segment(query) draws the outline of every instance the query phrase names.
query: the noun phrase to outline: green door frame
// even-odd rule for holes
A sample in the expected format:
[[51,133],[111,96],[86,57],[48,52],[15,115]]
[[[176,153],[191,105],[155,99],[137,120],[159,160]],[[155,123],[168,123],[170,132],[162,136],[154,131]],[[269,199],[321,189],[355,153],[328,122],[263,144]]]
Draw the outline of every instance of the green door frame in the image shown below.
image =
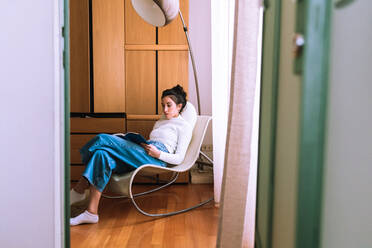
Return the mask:
[[70,38],[69,3],[69,0],[64,0],[64,26],[63,30],[64,42],[63,61],[64,69],[64,128],[64,142],[65,140],[64,149],[65,156],[64,173],[64,236],[64,247],[70,248],[70,225],[69,221],[70,217],[70,204],[69,200],[70,182],[70,46],[69,42]]
[[278,83],[279,73],[280,41],[281,0],[264,0],[264,8],[262,48],[261,90],[259,140],[259,145],[258,162],[259,160],[257,184],[256,219],[255,246],[259,248],[268,248],[272,247],[272,237],[274,192],[275,154],[276,132]]
[[[296,228],[296,248],[314,248],[320,246],[321,205],[322,193],[322,182],[326,116],[326,102],[328,79],[329,46],[330,28],[331,1],[317,0],[298,0],[296,31],[304,34],[305,44],[302,56],[296,59],[294,65],[294,73],[302,73],[302,83],[299,155],[299,167]],[[273,211],[274,197],[275,154],[278,77],[279,73],[281,0],[264,0],[265,7],[264,18],[261,91],[258,172],[257,191],[255,247],[261,248],[272,248]]]
[[301,248],[313,248],[320,247],[322,186],[325,140],[326,110],[328,85],[330,29],[331,7],[332,1],[316,0],[303,1],[305,13],[304,32],[305,43],[302,68],[303,68],[302,86],[300,135],[299,164],[299,170],[297,206],[296,247]]

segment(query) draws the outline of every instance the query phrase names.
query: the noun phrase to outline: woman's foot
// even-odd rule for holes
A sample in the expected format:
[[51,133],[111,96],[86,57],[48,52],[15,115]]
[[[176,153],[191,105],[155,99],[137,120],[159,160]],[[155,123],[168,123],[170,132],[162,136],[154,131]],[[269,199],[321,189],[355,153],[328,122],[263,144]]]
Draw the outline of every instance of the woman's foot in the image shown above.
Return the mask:
[[85,192],[82,194],[77,192],[73,189],[71,189],[70,192],[70,205],[72,205],[76,203],[80,202],[86,199],[87,198],[87,194]]
[[86,210],[86,211],[77,216],[73,218],[70,218],[70,226],[73,226],[82,224],[86,223],[88,224],[97,223],[99,219],[98,215],[94,214],[91,213]]

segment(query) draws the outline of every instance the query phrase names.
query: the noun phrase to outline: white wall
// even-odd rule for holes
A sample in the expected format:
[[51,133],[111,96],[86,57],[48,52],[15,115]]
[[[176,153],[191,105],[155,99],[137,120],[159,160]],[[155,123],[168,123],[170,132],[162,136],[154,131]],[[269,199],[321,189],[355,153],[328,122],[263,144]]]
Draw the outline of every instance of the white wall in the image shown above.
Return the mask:
[[[194,56],[198,77],[198,81],[200,94],[201,114],[206,115],[212,115],[212,87],[211,64],[211,1],[189,0],[189,34]],[[197,105],[196,95],[193,71],[190,58],[189,73],[189,99],[196,107]],[[210,125],[203,143],[206,144],[212,144],[212,125]]]
[[1,215],[0,228],[0,247],[58,247],[61,242],[61,218],[59,194],[55,194],[59,189],[59,182],[56,178],[56,169],[60,168],[61,161],[60,150],[60,112],[59,89],[61,83],[59,79],[59,58],[54,55],[59,43],[58,32],[58,0],[12,0],[0,2],[1,13],[0,18],[0,107],[1,111],[0,128],[0,161],[1,165],[0,182],[0,211]]
[[372,37],[372,30],[370,26],[372,19],[371,11],[372,7],[372,2],[368,0],[359,0],[342,9],[334,9],[332,21],[330,80],[328,102],[328,120],[326,154],[324,177],[324,185],[322,231],[322,248],[372,247],[372,187],[371,183],[372,169],[372,111],[372,85],[371,81],[372,55],[371,43]]
[[[0,194],[1,201],[0,242],[0,247],[59,247],[61,242],[61,224],[60,179],[62,164],[62,140],[61,135],[63,131],[61,114],[63,111],[60,98],[64,82],[60,81],[58,52],[59,48],[58,6],[62,1],[38,0],[32,1],[20,0],[0,1],[0,29],[2,33],[0,37],[0,107],[1,111],[0,128],[0,150],[1,162],[0,185],[1,189]],[[201,96],[202,114],[212,115],[211,100],[210,1],[190,0],[190,35],[199,75],[199,85]],[[190,100],[196,104],[196,98],[194,89],[192,68],[190,65]],[[211,127],[204,143],[212,144]]]

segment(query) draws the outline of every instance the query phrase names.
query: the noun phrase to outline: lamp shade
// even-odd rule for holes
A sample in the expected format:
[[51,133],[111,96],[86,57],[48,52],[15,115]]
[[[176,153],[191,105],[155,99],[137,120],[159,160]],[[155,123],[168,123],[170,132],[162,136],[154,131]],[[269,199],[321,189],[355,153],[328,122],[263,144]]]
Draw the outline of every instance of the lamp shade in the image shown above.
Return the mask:
[[147,22],[152,25],[159,27],[164,26],[171,22],[171,21],[177,17],[179,9],[179,0],[131,0],[132,5],[136,12]]

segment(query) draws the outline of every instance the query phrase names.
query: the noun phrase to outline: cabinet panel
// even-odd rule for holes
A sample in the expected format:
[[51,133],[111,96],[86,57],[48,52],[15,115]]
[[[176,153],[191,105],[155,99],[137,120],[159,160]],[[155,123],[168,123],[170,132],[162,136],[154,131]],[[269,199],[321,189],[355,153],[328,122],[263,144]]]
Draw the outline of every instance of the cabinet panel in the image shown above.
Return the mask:
[[[188,85],[188,51],[159,51],[158,54],[158,98],[160,102],[162,91],[172,87],[178,84],[180,84],[184,89],[187,93]],[[162,113],[161,105],[159,103],[158,109],[158,113]]]
[[92,0],[93,40],[93,46],[94,90],[94,112],[125,112],[125,96],[124,73],[124,2],[121,0]]
[[144,21],[135,11],[132,5],[130,0],[125,0],[125,44],[155,44],[156,40],[156,28],[150,24]]
[[[180,173],[176,181],[174,182],[179,183],[188,183],[189,181],[189,171],[184,172]],[[173,173],[171,172],[169,173],[167,173],[159,174],[159,181],[162,182],[168,182],[172,179]]]
[[123,118],[70,118],[70,124],[71,122],[70,129],[71,133],[121,133],[125,132],[126,129],[125,124],[125,119]]
[[[164,27],[162,27],[158,28],[158,44],[187,44],[187,42],[180,17],[179,18],[179,14],[171,23]],[[180,8],[186,25],[188,28],[189,10],[189,0],[180,0]]]
[[127,91],[126,100],[126,114],[156,114],[156,55],[155,51],[126,51],[126,93]]
[[[155,184],[164,183],[169,182],[172,177],[173,173],[156,174],[152,176],[144,175],[141,174],[141,172],[139,172],[134,179],[134,183],[138,183]],[[186,172],[180,173],[175,183],[189,183],[189,173],[187,170]]]
[[70,166],[70,180],[73,181],[78,181],[80,178],[85,169],[85,165],[72,165],[74,166]]
[[152,130],[153,127],[155,122],[157,121],[153,120],[127,120],[127,132],[136,132],[141,134],[147,139],[149,139],[149,135]]
[[71,101],[70,106],[71,112],[90,112],[90,59],[89,48],[90,50],[89,41],[89,0],[70,0],[70,85],[71,92],[70,99]]
[[82,164],[81,156],[80,153],[80,149],[90,140],[94,137],[95,137],[95,133],[94,135],[71,135],[70,138],[70,158],[71,164]]

